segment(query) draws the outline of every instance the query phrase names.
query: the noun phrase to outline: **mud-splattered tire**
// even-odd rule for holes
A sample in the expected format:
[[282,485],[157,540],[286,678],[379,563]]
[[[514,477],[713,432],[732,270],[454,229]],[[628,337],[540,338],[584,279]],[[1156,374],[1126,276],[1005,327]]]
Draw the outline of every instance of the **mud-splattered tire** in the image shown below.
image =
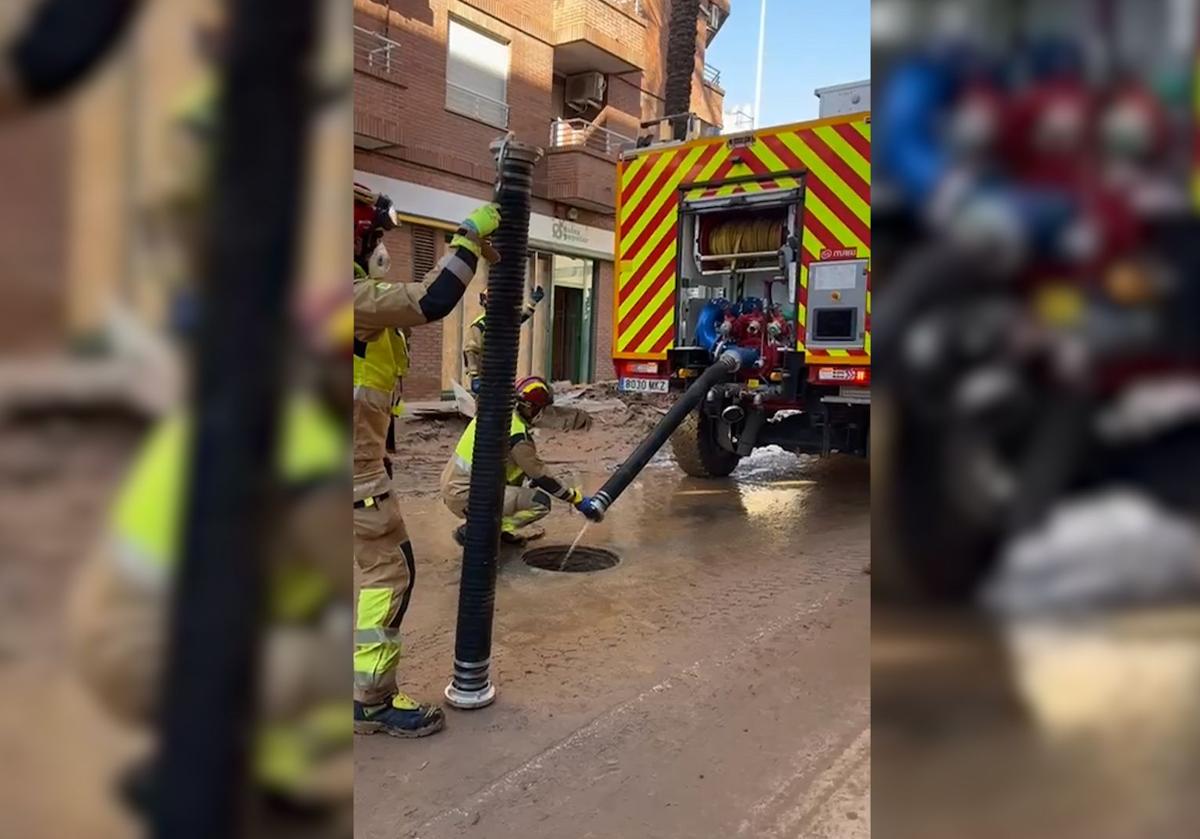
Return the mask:
[[738,455],[721,448],[717,442],[711,420],[699,411],[693,411],[684,420],[670,438],[671,447],[676,461],[684,473],[692,477],[726,477],[735,469],[740,459]]

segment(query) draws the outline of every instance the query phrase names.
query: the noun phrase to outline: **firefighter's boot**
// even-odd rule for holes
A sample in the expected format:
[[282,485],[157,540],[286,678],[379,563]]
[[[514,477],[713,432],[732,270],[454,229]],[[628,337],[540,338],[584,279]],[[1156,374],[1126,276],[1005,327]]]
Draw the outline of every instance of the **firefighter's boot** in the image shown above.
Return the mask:
[[502,522],[501,537],[502,542],[514,545],[523,545],[529,541],[539,539],[545,535],[544,529],[537,525],[528,525],[519,528],[506,522]]
[[368,706],[358,701],[354,701],[354,731],[358,734],[373,734],[379,732],[402,738],[416,738],[430,735],[442,730],[445,722],[444,712],[436,706],[422,704],[401,692],[393,696],[390,702],[380,705]]

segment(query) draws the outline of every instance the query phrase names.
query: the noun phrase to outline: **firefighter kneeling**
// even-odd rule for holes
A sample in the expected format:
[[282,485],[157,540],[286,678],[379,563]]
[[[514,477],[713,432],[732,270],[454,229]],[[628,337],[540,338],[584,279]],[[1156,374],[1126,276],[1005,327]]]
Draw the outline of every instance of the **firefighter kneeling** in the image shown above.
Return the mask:
[[[502,512],[501,535],[505,541],[518,543],[544,535],[542,529],[530,526],[550,512],[551,496],[570,503],[578,510],[587,500],[579,487],[570,486],[549,475],[536,450],[531,428],[545,409],[553,404],[553,392],[541,377],[527,377],[516,384],[516,406],[511,419],[509,460],[506,466],[506,484]],[[468,499],[477,421],[471,420],[442,473],[441,490],[443,502],[455,516],[465,519]],[[560,407],[555,416],[580,415],[577,427],[585,427],[587,414]],[[455,537],[461,545],[465,535],[465,524],[456,528]]]

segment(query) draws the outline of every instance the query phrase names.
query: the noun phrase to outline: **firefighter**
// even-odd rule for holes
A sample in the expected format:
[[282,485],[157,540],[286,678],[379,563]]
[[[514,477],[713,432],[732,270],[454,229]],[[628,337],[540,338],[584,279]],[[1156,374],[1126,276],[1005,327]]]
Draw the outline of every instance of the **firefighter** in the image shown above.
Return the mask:
[[[487,296],[486,291],[479,295],[480,303],[484,310],[470,323],[463,350],[465,374],[471,393],[478,393],[486,325],[486,314]],[[544,298],[544,290],[538,285],[531,295],[531,302],[525,305],[522,311],[521,321],[522,325],[533,317],[536,305]]]
[[[542,529],[530,526],[550,512],[552,496],[570,504],[578,510],[588,501],[578,486],[571,486],[549,475],[537,452],[531,429],[545,410],[553,404],[553,391],[544,379],[535,376],[522,379],[515,385],[516,405],[511,418],[509,459],[506,465],[506,484],[502,511],[501,536],[506,542],[517,543],[542,536]],[[471,420],[441,475],[442,501],[457,518],[465,518],[468,499],[477,420]],[[466,525],[462,524],[454,532],[455,540],[463,544]],[[560,414],[574,413],[572,409],[558,408]]]
[[391,263],[381,237],[398,222],[388,197],[356,186],[355,219],[355,304],[353,432],[354,442],[354,551],[359,577],[354,657],[354,730],[366,735],[382,731],[398,737],[419,737],[437,732],[445,725],[442,709],[418,702],[397,688],[397,670],[401,649],[399,631],[415,582],[415,557],[395,495],[391,491],[387,467],[386,440],[401,372],[407,365],[407,345],[402,330],[444,318],[458,305],[481,259],[497,260],[498,256],[487,240],[500,224],[499,209],[493,204],[482,205],[464,221],[451,241],[451,251],[418,283],[391,283],[384,280]]
[[[344,364],[352,342],[352,307],[347,293],[341,308],[326,307],[317,341],[300,362],[305,368],[283,400],[276,479],[282,486],[279,526],[267,536],[268,599],[263,647],[259,661],[260,721],[253,758],[255,782],[277,800],[348,809],[350,798],[351,725],[345,713],[344,649],[351,629],[347,605],[352,595],[344,567],[345,497],[349,480],[345,418],[350,414]],[[117,495],[106,531],[74,581],[67,611],[69,654],[86,687],[113,717],[139,728],[151,728],[161,715],[162,678],[167,668],[168,619],[173,585],[181,556],[192,431],[190,415],[183,409],[163,419],[147,437]],[[128,773],[126,791],[141,810],[153,806],[155,774],[152,758]]]

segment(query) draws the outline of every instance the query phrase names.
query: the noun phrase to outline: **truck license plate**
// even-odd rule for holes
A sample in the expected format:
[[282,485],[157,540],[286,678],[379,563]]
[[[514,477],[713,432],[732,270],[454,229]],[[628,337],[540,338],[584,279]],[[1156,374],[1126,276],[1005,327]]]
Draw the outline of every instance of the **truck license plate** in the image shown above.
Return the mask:
[[633,392],[668,393],[668,380],[659,378],[649,378],[632,377],[619,379],[619,390],[623,392]]

